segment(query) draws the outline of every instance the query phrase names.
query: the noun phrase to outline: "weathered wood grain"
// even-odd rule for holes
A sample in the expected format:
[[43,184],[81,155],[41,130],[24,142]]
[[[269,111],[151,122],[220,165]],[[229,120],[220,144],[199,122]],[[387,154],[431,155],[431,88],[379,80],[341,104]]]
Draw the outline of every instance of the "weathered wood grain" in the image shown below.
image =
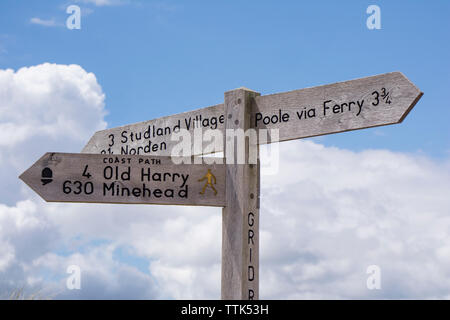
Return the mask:
[[[223,209],[222,220],[222,284],[221,291],[222,299],[253,300],[259,299],[259,164],[239,164],[236,158],[238,154],[234,151],[234,159],[227,158],[226,181],[226,204]],[[226,123],[226,129],[241,129],[246,130],[250,125],[250,111],[252,100],[258,93],[245,89],[237,89],[225,93]],[[247,140],[245,148],[245,163],[249,163],[249,145]],[[234,146],[228,141],[225,152],[227,154],[227,147],[236,149],[237,141],[234,142]]]
[[[223,104],[220,104],[196,110],[164,117],[156,119],[99,131],[94,134],[83,149],[81,153],[125,154],[129,154],[167,156],[171,156],[172,148],[179,142],[171,140],[172,133],[180,129],[188,130],[192,135],[195,128],[200,128],[204,131],[208,129],[215,129],[223,131],[225,120],[223,113]],[[194,142],[192,138],[192,147]]]
[[[402,121],[422,96],[422,92],[415,86],[400,72],[393,72],[380,75],[320,86],[281,93],[255,97],[250,112],[250,128],[263,129],[279,129],[279,141],[283,141],[398,123]],[[172,149],[178,142],[171,140],[171,131],[179,124],[180,128],[193,132],[193,121],[197,116],[197,127],[204,129],[216,129],[223,133],[225,126],[225,104],[219,104],[214,106],[143,122],[96,132],[81,152],[86,153],[99,153],[132,154],[170,156]],[[196,149],[192,148],[192,155],[207,154],[202,148]],[[163,135],[153,137],[153,129],[159,130]],[[383,90],[388,93],[387,97],[382,97]],[[150,126],[151,132],[146,134]],[[222,148],[215,151],[223,151],[223,143]],[[191,126],[187,125],[191,120]]]
[[[76,202],[99,203],[188,205],[211,206],[225,206],[225,164],[174,164],[170,157],[162,157],[111,155],[56,153],[47,153],[34,164],[19,177],[45,200],[51,202]],[[211,183],[207,186],[208,176],[202,180],[208,173],[209,169],[216,179],[210,179]],[[49,178],[49,168],[52,172]]]
[[[280,141],[302,138],[398,123],[402,121],[420,98],[422,94],[400,71],[385,74],[354,80],[282,93],[263,96],[255,98],[251,117],[252,127],[259,129],[279,129]],[[261,119],[257,121],[257,116],[271,118],[271,122],[264,124]],[[288,121],[280,120],[280,115]],[[273,123],[272,120],[276,121],[278,117],[278,122]],[[384,99],[382,93],[386,93]]]

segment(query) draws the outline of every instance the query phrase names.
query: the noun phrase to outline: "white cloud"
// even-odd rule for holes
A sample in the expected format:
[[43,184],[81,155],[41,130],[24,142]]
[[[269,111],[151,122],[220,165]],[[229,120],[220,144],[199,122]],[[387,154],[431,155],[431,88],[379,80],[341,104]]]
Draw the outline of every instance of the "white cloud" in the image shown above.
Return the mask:
[[58,26],[54,19],[46,19],[48,20],[37,18],[39,17],[34,17],[30,19],[30,23],[39,25],[47,27],[54,27]]
[[[107,299],[153,298],[158,298],[157,286],[155,280],[149,275],[141,272],[114,259],[114,251],[117,245],[111,244],[106,244],[91,249],[87,252],[82,254],[77,253],[67,256],[62,256],[52,253],[48,253],[33,261],[32,267],[36,270],[43,269],[50,271],[55,277],[56,281],[51,281],[45,280],[47,284],[46,292],[58,292],[57,298],[69,298],[97,299],[100,297]],[[68,265],[76,265],[80,267],[81,275],[81,290],[68,290],[66,287],[66,280],[69,275],[66,272]],[[45,283],[42,278],[40,283]],[[134,296],[130,297],[131,292]]]
[[9,69],[0,71],[0,146],[2,150],[0,154],[0,163],[3,168],[0,172],[0,178],[3,184],[9,186],[0,196],[0,202],[11,204],[22,198],[20,194],[21,185],[17,183],[17,176],[46,151],[56,150],[73,152],[79,150],[92,133],[107,126],[103,120],[104,112],[104,95],[101,88],[97,82],[95,75],[87,72],[77,65],[59,65],[46,63],[37,66],[22,68],[16,71]]
[[[78,66],[43,65],[17,70],[0,70],[0,156],[2,193],[0,197],[0,293],[25,286],[31,291],[42,289],[45,296],[64,298],[198,298],[211,299],[220,298],[221,210],[217,208],[166,206],[59,204],[45,203],[17,179],[18,175],[47,150],[78,152],[94,131],[105,127],[104,116],[104,95],[94,76]],[[385,150],[369,150],[357,152],[324,146],[310,141],[293,141],[280,144],[280,172],[276,175],[262,176],[260,267],[260,297],[269,299],[320,298],[449,298],[450,284],[450,162],[429,159],[422,155],[398,153]],[[82,290],[66,290],[66,267],[73,264],[80,265],[82,273]],[[374,264],[381,267],[382,289],[371,291],[366,288],[366,267]]]
[[[424,298],[445,296],[450,288],[447,251],[450,244],[450,196],[450,169],[449,162],[436,163],[424,157],[381,150],[369,150],[357,153],[336,148],[327,148],[311,142],[296,141],[281,144],[280,173],[276,176],[263,176],[262,183],[263,187],[261,221],[262,231],[261,240],[261,277],[273,280],[268,283],[261,282],[261,296],[276,298],[370,298],[374,297],[393,298]],[[379,291],[368,291],[365,286],[367,265],[377,264],[381,268],[383,289]]]
[[[47,216],[54,224],[59,226],[60,234],[64,236],[60,241],[69,247],[82,248],[88,247],[95,251],[95,246],[90,246],[97,238],[114,244],[114,251],[123,248],[128,248],[129,254],[142,260],[144,264],[142,272],[154,279],[152,295],[140,296],[140,292],[127,291],[128,298],[175,298],[180,299],[188,297],[210,299],[218,296],[220,288],[220,274],[221,208],[166,206],[153,206],[131,205],[127,206],[75,204],[68,206],[64,204],[43,204],[43,210],[47,211]],[[109,261],[103,261],[106,270],[113,270]],[[110,276],[118,281],[119,275],[111,271]],[[66,266],[74,261],[64,260]],[[126,258],[122,263],[128,263]],[[72,240],[78,236],[78,240]]]
[[110,6],[123,5],[128,3],[128,1],[122,0],[76,0],[76,2],[79,2],[88,4],[92,4],[99,7],[104,6]]

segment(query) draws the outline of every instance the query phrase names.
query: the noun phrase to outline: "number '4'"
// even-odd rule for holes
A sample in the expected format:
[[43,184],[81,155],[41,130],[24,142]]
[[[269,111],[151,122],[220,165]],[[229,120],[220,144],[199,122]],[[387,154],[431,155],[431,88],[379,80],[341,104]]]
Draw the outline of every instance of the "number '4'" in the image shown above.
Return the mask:
[[89,179],[91,178],[91,174],[87,171],[88,169],[88,165],[86,165],[83,172],[82,176],[87,177]]

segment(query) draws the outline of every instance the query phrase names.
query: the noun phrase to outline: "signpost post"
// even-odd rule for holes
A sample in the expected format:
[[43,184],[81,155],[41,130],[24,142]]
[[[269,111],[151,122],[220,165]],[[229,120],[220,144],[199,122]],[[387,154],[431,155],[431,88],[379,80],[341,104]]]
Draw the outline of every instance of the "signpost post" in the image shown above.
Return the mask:
[[[392,124],[400,123],[424,94],[399,71],[380,75],[315,87],[262,96],[256,92],[243,88],[226,92],[223,104],[152,120],[96,132],[80,154],[47,153],[19,177],[47,201],[200,205],[223,207],[222,222],[222,299],[259,299],[259,228],[260,172],[259,161],[252,163],[251,156],[259,160],[259,144],[270,143]],[[178,142],[170,137],[182,129],[192,135],[196,129],[218,130],[223,141],[214,152],[224,151],[226,164],[173,164],[172,151]],[[263,129],[278,130],[278,139],[253,141],[244,141],[244,162],[239,162],[235,140],[236,136],[227,133],[252,130],[259,133]],[[202,155],[212,151],[197,147],[192,139],[190,156]]]
[[[239,163],[237,145],[240,141],[234,141],[235,135],[232,140],[228,138],[224,148],[227,162],[226,177],[226,204],[223,209],[222,216],[222,272],[221,295],[223,300],[251,300],[259,298],[259,197],[260,193],[259,186],[260,170],[259,164],[250,164],[250,141],[245,141],[244,152],[244,163]],[[251,128],[250,115],[253,99],[260,94],[243,88],[230,91],[225,93],[226,128],[230,132],[245,131]],[[233,152],[228,152],[227,148],[233,148]],[[259,152],[257,148],[257,153],[259,159]]]

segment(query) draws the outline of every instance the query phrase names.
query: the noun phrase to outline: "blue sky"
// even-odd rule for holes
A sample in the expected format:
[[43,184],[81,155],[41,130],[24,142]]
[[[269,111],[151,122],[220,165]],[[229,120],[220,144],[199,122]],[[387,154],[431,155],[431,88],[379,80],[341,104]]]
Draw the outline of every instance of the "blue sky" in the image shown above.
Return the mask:
[[[86,70],[95,74],[106,95],[106,103],[108,128],[151,119],[223,102],[223,92],[242,86],[267,94],[347,80],[393,71],[401,71],[424,92],[424,96],[402,124],[323,137],[319,139],[320,143],[356,150],[379,148],[409,152],[421,152],[436,158],[448,157],[450,148],[448,122],[450,112],[447,91],[450,86],[450,45],[448,40],[450,3],[446,1],[284,1],[121,1],[112,5],[96,6],[94,1],[73,2],[82,8],[81,30],[70,30],[64,27],[68,15],[65,10],[71,1],[1,1],[0,38],[0,68],[17,68],[48,62],[63,64],[78,64]],[[381,7],[382,30],[366,29],[366,9],[372,3]],[[32,18],[53,21],[55,26],[44,26],[31,23]]]
[[[0,1],[0,188],[0,294],[20,287],[61,292],[59,298],[151,298],[199,299],[220,297],[221,217],[220,208],[46,203],[16,178],[46,151],[78,152],[97,129],[134,123],[221,103],[225,91],[244,86],[265,95],[396,71],[401,71],[425,94],[401,124],[280,143],[280,167],[276,175],[262,175],[260,275],[261,299],[450,298],[450,131],[449,127],[450,49],[450,1],[151,1],[113,0]],[[73,263],[82,267],[84,288],[78,293],[65,288],[66,268]],[[383,273],[383,290],[377,292],[366,289],[367,265],[379,265]],[[81,7],[81,30],[66,29],[67,7],[73,3]],[[368,30],[366,8],[373,3],[381,8],[381,30]]]

